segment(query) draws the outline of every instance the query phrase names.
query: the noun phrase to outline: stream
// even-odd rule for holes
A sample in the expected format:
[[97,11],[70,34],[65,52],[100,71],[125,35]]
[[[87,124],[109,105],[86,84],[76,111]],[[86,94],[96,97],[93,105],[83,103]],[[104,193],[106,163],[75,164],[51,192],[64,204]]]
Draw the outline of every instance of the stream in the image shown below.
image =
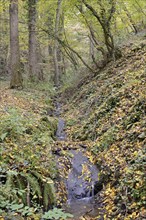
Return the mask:
[[[90,216],[94,217],[98,215],[98,210],[97,205],[95,201],[95,186],[98,181],[98,175],[99,171],[97,167],[93,164],[91,163],[89,159],[86,155],[86,150],[80,146],[78,149],[67,149],[67,152],[70,156],[70,167],[68,171],[68,175],[66,179],[63,180],[66,187],[67,195],[67,203],[63,205],[63,209],[67,212],[71,213],[75,217],[72,219],[77,220],[81,217],[87,214]],[[57,141],[65,141],[67,137],[66,138],[65,127],[65,120],[61,118],[60,119],[61,109],[61,105],[58,103],[56,103],[56,110],[55,114],[58,118],[58,125],[57,129],[56,134]],[[62,169],[63,169],[62,165],[58,165]]]
[[94,185],[98,178],[98,170],[96,166],[92,164],[91,163],[85,154],[84,149],[83,151],[77,150],[71,150],[71,152],[73,156],[71,162],[71,168],[66,181],[66,186],[68,194],[68,198],[65,210],[74,215],[74,219],[78,219],[85,214],[96,215],[96,207],[94,197]]

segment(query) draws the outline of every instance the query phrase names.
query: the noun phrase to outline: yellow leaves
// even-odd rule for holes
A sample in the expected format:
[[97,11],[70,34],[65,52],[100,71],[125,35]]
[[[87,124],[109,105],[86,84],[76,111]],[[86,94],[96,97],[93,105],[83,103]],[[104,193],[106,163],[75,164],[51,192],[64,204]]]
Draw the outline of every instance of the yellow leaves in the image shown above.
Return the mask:
[[109,186],[106,190],[105,193],[106,196],[110,196],[108,197],[111,198],[113,200],[115,196],[115,190],[112,186],[112,188],[110,188],[110,183]]
[[90,161],[90,162],[94,164],[95,162],[95,156],[93,156],[93,155],[89,150],[86,154],[88,157]]
[[88,220],[84,217],[82,216],[78,219],[83,220]]
[[[114,187],[110,187],[112,186],[109,184],[108,184],[105,190],[104,195],[105,199],[104,200],[105,208],[108,214],[111,214],[113,211],[115,207],[114,205],[114,201],[116,193],[116,191]],[[106,218],[106,214],[104,217],[104,219],[107,219],[109,218]]]
[[135,174],[139,175],[143,175],[143,172],[139,170],[138,170],[134,172],[136,173]]
[[135,202],[133,202],[130,207],[133,208],[135,208],[137,205],[137,203]]
[[48,178],[44,178],[46,177],[42,178],[43,181],[49,184],[53,184],[53,183],[52,179]]
[[122,217],[121,213],[120,214],[119,213],[117,217],[116,220],[120,220]]
[[133,212],[133,213],[125,217],[124,220],[133,220],[135,219],[140,215],[135,212]]
[[105,213],[104,216],[104,220],[106,220],[107,215]]
[[89,169],[88,164],[82,164],[82,176],[80,177],[84,176],[84,179],[88,181],[89,182],[91,182],[91,177],[90,179],[91,173],[91,171]]
[[12,159],[14,159],[14,157],[10,152],[9,157]]
[[137,156],[138,155],[138,151],[134,151],[133,156]]
[[86,172],[86,174],[90,173],[89,168],[88,170],[88,165],[86,164],[82,164],[82,174],[83,176]]

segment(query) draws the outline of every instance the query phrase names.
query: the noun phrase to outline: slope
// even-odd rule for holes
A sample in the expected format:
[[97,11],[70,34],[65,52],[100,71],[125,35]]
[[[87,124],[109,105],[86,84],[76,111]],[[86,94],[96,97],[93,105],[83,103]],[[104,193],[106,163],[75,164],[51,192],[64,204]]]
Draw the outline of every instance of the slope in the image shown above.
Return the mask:
[[[69,95],[69,91],[67,91],[68,100],[64,107],[63,116],[67,122],[66,132],[67,132],[69,141],[80,142],[87,147],[89,156],[92,161],[100,167],[100,175],[103,185],[103,190],[97,195],[103,198],[103,204],[105,209],[104,214],[104,219],[117,219],[121,220],[136,219],[145,219],[145,214],[146,182],[145,176],[146,160],[146,101],[146,37],[143,33],[128,40],[128,42],[122,45],[121,49],[123,56],[115,62],[111,62],[101,71],[94,76],[80,82],[74,90],[74,95]],[[66,95],[64,92],[62,101]]]

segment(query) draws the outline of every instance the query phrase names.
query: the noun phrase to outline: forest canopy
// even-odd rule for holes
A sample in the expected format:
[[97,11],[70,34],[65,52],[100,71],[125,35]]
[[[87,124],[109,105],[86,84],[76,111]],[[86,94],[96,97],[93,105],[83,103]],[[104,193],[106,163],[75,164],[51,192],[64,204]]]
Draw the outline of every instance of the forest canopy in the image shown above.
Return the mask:
[[[10,87],[22,85],[22,75],[25,80],[29,79],[32,81],[52,81],[57,85],[65,78],[64,75],[70,76],[74,74],[72,70],[76,70],[80,72],[80,69],[85,67],[89,69],[89,71],[94,72],[104,66],[112,59],[117,59],[121,56],[120,49],[120,45],[129,34],[136,34],[145,27],[146,14],[145,7],[145,0],[127,0],[126,1],[120,0],[109,0],[100,1],[74,0],[70,1],[64,0],[55,0],[51,1],[41,0],[25,0],[27,1],[20,0],[6,1],[0,0],[0,26],[1,24],[0,40],[1,56],[0,54],[1,74],[13,74],[12,62],[13,57],[11,53],[17,54],[18,69],[20,80],[15,79],[19,77],[14,77],[14,81],[17,81]],[[14,34],[17,40],[11,44],[9,39]],[[17,30],[10,29],[12,21],[15,25]],[[16,8],[13,12],[9,10],[13,3]],[[15,20],[11,19],[12,16],[16,17]],[[16,19],[18,20],[18,24],[16,26]],[[11,77],[11,84],[13,84],[12,79]],[[16,33],[11,33],[12,30]]]

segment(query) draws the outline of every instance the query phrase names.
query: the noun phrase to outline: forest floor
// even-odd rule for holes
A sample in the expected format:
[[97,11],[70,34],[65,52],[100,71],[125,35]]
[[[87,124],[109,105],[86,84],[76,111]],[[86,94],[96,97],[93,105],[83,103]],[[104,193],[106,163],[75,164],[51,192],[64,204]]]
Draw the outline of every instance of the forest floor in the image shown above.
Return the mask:
[[[97,219],[112,220],[144,220],[146,217],[145,202],[146,196],[146,181],[145,177],[146,163],[146,37],[143,35],[134,38],[126,44],[122,46],[122,52],[123,56],[115,62],[110,63],[93,77],[89,75],[87,79],[83,79],[76,87],[66,91],[61,94],[60,102],[62,102],[62,114],[59,116],[64,119],[66,123],[65,131],[68,138],[64,141],[56,140],[55,135],[58,119],[53,116],[54,100],[50,98],[52,95],[49,91],[33,89],[15,90],[10,90],[7,80],[0,80],[0,115],[1,119],[0,123],[1,167],[1,174],[9,173],[11,169],[17,177],[16,171],[27,173],[34,170],[43,176],[42,182],[56,181],[59,172],[66,177],[69,170],[68,149],[80,149],[80,147],[86,149],[86,154],[90,161],[98,166],[100,170],[100,178],[102,179],[103,189],[96,196],[97,202],[102,200],[101,215],[91,218],[88,214],[79,218],[83,220]],[[58,206],[66,201],[66,190],[63,182],[57,187],[60,187],[57,194]],[[58,151],[61,152],[61,160],[64,165],[64,169],[57,171],[54,156]],[[42,201],[39,190],[32,189],[39,198],[43,204],[47,206],[46,201]],[[27,219],[41,219],[36,215],[32,218],[27,216]],[[26,214],[31,215],[34,210],[27,210]],[[17,212],[19,208],[15,212],[15,219],[17,219]],[[54,201],[53,194],[50,200]],[[35,195],[32,202],[35,202]],[[21,203],[20,199],[17,203]],[[15,195],[21,192],[14,193]],[[0,219],[3,219],[2,214]],[[37,207],[33,209],[37,210]]]
[[[79,83],[76,87],[66,91],[61,97],[64,102],[65,97],[69,97],[63,107],[63,112],[62,117],[66,120],[67,124],[66,130],[68,139],[72,142],[72,145],[76,145],[77,142],[82,142],[80,146],[86,146],[88,156],[92,162],[100,167],[100,179],[103,179],[104,188],[101,192],[97,194],[97,199],[103,198],[102,203],[104,210],[104,214],[103,219],[127,220],[134,219],[141,220],[146,218],[145,202],[146,200],[146,131],[146,36],[142,34],[134,37],[124,44],[121,49],[123,56],[115,62],[111,62],[102,70],[98,72],[94,77],[90,76]],[[100,214],[96,219],[101,218]]]

